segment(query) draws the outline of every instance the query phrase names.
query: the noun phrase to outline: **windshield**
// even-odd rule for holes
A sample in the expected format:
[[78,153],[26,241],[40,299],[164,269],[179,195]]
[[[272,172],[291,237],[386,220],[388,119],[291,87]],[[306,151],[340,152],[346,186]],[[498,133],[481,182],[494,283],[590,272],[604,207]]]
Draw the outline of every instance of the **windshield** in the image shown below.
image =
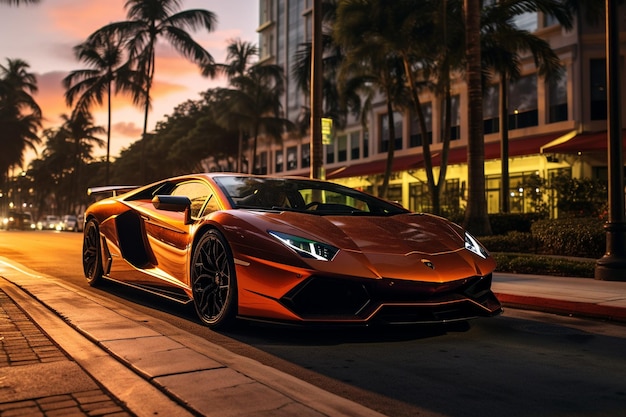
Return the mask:
[[370,195],[353,189],[329,182],[301,179],[273,178],[238,176],[215,177],[216,182],[228,197],[232,206],[239,209],[253,209],[298,211],[325,215],[391,215],[409,212],[398,205],[374,197]]

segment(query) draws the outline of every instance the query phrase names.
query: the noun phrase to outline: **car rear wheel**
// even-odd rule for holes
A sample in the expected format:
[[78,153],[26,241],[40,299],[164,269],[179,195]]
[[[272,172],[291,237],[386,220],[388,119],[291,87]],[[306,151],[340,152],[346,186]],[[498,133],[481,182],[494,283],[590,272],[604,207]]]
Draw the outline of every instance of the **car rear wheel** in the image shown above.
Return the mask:
[[237,287],[233,257],[229,246],[222,234],[216,230],[210,230],[201,237],[193,252],[191,267],[191,278],[194,303],[197,313],[202,322],[214,329],[225,328],[233,322],[237,312]]
[[102,259],[99,230],[98,226],[95,220],[90,220],[85,226],[83,242],[83,264],[84,274],[88,282],[92,286],[96,286],[101,282],[103,273],[102,264]]

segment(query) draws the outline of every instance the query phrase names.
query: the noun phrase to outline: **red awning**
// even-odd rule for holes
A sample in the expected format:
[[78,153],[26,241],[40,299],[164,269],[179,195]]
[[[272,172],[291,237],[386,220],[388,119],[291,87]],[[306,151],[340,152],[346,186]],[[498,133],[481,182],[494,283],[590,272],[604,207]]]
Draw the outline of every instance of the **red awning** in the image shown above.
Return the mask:
[[[581,133],[564,142],[549,146],[544,147],[543,152],[548,153],[577,154],[582,153],[590,153],[599,152],[606,153],[608,148],[607,145],[607,131],[603,131],[599,132],[593,132]],[[626,130],[622,130],[622,142],[625,150],[626,148]]]
[[[543,146],[562,136],[565,132],[557,132],[548,134],[514,139],[509,141],[509,157],[539,154]],[[326,177],[330,179],[344,178],[379,174],[384,173],[386,164],[386,157],[373,161],[331,169],[327,170]],[[406,155],[394,158],[392,172],[396,172],[423,168],[424,166],[421,148],[415,148],[421,152],[411,155]],[[448,157],[448,165],[467,163],[467,146],[458,146],[450,149]],[[489,142],[485,144],[485,160],[499,159],[501,156],[501,145],[499,140],[494,142]],[[441,162],[441,153],[439,150],[432,153],[433,166],[440,166]]]

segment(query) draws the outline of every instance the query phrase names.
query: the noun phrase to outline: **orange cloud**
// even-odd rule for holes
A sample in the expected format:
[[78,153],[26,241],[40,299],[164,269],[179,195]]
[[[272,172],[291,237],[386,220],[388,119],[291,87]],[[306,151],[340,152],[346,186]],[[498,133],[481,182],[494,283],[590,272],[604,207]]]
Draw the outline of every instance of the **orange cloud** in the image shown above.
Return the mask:
[[112,125],[111,132],[112,130],[112,136],[123,136],[127,138],[137,139],[140,138],[143,131],[143,127],[136,124],[132,122],[120,122]]
[[60,31],[74,38],[83,39],[101,27],[113,22],[125,20],[126,12],[124,8],[125,0],[113,0],[93,2],[94,1],[70,1],[67,0],[55,2],[55,7],[49,7],[49,21],[53,31]]
[[58,71],[42,74],[37,74],[38,92],[32,95],[42,110],[44,118],[44,127],[53,127],[59,123],[61,114],[67,114],[71,111],[66,105],[64,95],[65,90],[62,85],[62,80],[68,73]]

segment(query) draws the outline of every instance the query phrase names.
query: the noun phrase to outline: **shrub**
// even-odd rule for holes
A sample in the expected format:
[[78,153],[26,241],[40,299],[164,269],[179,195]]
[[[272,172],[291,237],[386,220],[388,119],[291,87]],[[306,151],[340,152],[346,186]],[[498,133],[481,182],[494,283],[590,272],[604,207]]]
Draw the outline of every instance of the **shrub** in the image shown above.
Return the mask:
[[481,237],[479,240],[490,252],[510,252],[533,253],[537,252],[537,244],[531,233],[525,232],[512,231],[504,235],[497,235]]
[[492,231],[494,235],[504,235],[509,232],[513,231],[522,232],[530,232],[532,223],[536,221],[544,218],[544,216],[538,213],[508,213],[506,214],[503,213],[499,214],[489,214],[489,220],[491,225]]
[[547,256],[535,255],[508,254],[506,253],[497,253],[493,255],[497,264],[496,271],[503,272],[526,274],[536,274],[574,277],[593,278],[596,264],[595,260],[578,260]]
[[606,237],[602,221],[594,218],[564,218],[566,219],[540,220],[534,223],[531,227],[531,232],[533,237],[537,242],[542,253],[577,257],[598,258],[605,253]]

